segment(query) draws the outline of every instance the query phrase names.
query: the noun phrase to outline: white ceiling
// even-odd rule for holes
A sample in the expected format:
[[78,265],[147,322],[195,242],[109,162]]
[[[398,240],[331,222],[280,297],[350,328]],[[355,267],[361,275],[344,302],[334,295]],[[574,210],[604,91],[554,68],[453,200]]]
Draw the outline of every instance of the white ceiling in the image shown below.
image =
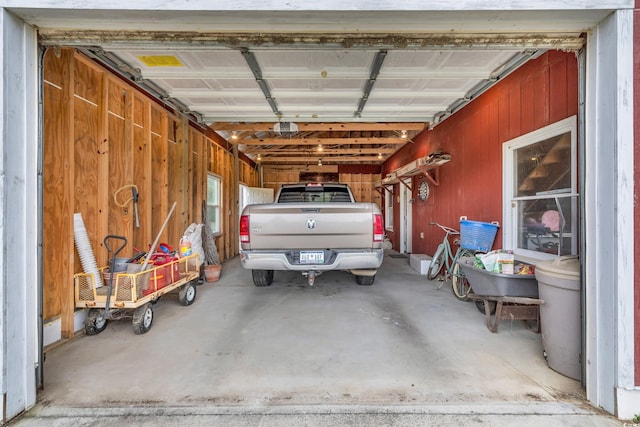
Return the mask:
[[[128,65],[139,70],[142,79],[152,81],[171,97],[179,100],[190,110],[200,113],[207,123],[244,121],[253,122],[283,121],[302,122],[348,122],[356,120],[374,122],[433,122],[434,116],[465,96],[481,81],[491,79],[509,59],[521,51],[516,49],[494,50],[390,50],[385,57],[376,80],[360,116],[356,114],[378,50],[368,49],[251,49],[279,112],[279,117],[272,109],[241,52],[236,49],[210,49],[183,51],[170,49],[142,50],[117,48],[110,50]],[[170,66],[146,65],[144,59],[163,57],[176,58],[181,65]]]
[[[14,12],[39,27],[42,44],[78,46],[125,72],[135,80],[156,90],[163,98],[192,113],[255,160],[276,163],[316,162],[318,154],[309,150],[328,138],[323,163],[381,163],[421,130],[449,116],[514,69],[547,49],[578,49],[584,41],[581,33],[610,13],[606,10],[454,11],[160,11],[15,8]],[[301,133],[280,135],[271,130],[277,121],[298,123]],[[401,139],[401,131],[408,130],[406,139]],[[364,125],[378,123],[378,128]]]

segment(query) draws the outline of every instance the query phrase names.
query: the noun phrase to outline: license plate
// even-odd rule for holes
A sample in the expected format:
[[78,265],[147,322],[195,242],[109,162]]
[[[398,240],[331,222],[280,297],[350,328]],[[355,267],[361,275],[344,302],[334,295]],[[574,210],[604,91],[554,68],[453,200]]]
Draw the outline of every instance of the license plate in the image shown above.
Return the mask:
[[300,263],[324,263],[324,252],[320,251],[321,252],[300,252]]

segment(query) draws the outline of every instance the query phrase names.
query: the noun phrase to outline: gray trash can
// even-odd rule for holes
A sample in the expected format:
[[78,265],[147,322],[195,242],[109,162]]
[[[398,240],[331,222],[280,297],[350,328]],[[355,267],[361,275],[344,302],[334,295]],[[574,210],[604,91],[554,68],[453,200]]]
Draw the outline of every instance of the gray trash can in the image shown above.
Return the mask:
[[582,376],[581,359],[581,327],[580,266],[578,257],[572,256],[563,256],[551,261],[545,261],[535,264],[535,274],[538,284],[539,298],[545,301],[540,307],[541,332],[543,348],[546,353],[548,366],[552,369],[564,375],[580,381]]

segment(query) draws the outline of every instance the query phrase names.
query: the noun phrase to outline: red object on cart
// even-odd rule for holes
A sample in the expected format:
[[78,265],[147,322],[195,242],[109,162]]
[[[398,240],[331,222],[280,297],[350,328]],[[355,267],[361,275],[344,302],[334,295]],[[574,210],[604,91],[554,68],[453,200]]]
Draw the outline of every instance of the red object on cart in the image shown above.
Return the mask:
[[149,285],[146,290],[143,291],[143,295],[147,295],[156,291],[180,279],[179,270],[179,266],[177,262],[178,258],[174,256],[170,256],[163,253],[156,253],[151,256],[149,260],[149,264],[152,265],[155,271],[151,273]]

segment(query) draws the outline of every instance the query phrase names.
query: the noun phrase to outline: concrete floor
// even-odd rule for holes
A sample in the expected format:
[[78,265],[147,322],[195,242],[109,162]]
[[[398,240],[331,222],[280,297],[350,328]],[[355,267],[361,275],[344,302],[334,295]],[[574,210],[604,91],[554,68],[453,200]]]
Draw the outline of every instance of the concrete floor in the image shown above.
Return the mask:
[[183,308],[174,296],[163,297],[155,306],[153,327],[146,335],[134,335],[130,320],[112,321],[104,332],[96,336],[82,336],[46,352],[44,368],[45,385],[36,407],[15,425],[117,425],[124,422],[137,425],[262,425],[468,425],[482,423],[493,425],[621,425],[618,421],[586,404],[580,383],[548,369],[542,354],[541,336],[527,329],[522,321],[502,321],[498,333],[491,333],[474,304],[457,300],[447,285],[440,289],[410,267],[407,259],[387,256],[373,286],[358,286],[347,272],[329,272],[318,277],[312,288],[299,273],[277,272],[272,287],[255,288],[249,271],[241,269],[238,257],[224,263],[220,282],[198,286],[195,304]]

